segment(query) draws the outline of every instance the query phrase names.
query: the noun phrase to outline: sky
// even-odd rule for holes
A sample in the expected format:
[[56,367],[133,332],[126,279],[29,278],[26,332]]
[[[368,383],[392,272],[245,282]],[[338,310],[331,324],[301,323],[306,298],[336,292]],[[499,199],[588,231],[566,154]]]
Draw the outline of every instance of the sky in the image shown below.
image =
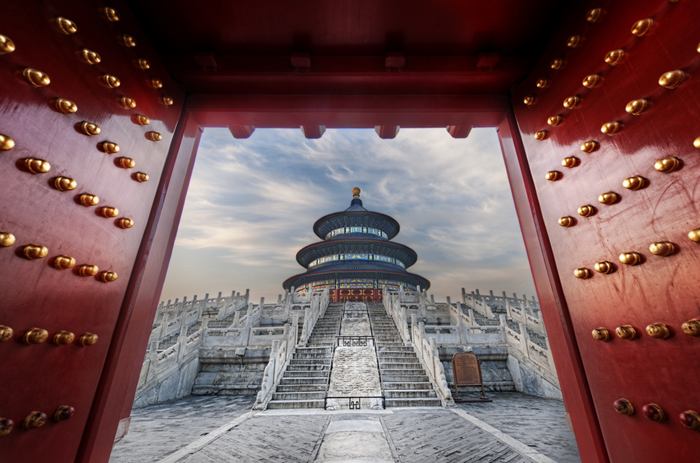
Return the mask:
[[418,254],[418,262],[408,270],[428,278],[432,284],[430,291],[440,300],[461,295],[461,288],[532,295],[534,291],[495,129],[473,129],[467,139],[454,139],[443,129],[402,129],[394,140],[381,140],[372,129],[328,129],[320,139],[308,140],[299,129],[257,129],[249,139],[235,140],[227,129],[206,129],[202,137],[161,299],[170,299],[250,289],[252,300],[276,298],[283,291],[281,284],[287,277],[305,270],[294,260],[297,250],[318,240],[311,227],[320,216],[349,207],[352,186],[360,186],[365,208],[393,216],[402,228],[394,240],[412,247]]

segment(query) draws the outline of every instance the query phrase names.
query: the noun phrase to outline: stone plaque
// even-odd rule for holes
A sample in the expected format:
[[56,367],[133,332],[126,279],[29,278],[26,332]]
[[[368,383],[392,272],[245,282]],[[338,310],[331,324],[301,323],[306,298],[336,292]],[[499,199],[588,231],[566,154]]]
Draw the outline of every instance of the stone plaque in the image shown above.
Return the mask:
[[479,361],[474,353],[466,352],[453,354],[452,363],[455,386],[473,386],[482,385],[482,381]]

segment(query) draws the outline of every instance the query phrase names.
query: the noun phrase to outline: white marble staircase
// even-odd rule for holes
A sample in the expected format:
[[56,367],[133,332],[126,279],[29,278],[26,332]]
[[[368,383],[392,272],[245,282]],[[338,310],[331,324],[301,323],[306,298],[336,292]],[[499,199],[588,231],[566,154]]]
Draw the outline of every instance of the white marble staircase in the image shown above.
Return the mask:
[[324,408],[330,373],[333,353],[342,318],[343,304],[330,304],[325,313],[317,322],[305,347],[298,346],[266,408],[270,409],[309,408]]
[[412,346],[407,346],[403,343],[394,323],[381,304],[369,304],[368,307],[373,334],[377,348],[379,367],[383,393],[385,398],[385,407],[442,406],[441,402],[434,391],[431,383],[416,355]]

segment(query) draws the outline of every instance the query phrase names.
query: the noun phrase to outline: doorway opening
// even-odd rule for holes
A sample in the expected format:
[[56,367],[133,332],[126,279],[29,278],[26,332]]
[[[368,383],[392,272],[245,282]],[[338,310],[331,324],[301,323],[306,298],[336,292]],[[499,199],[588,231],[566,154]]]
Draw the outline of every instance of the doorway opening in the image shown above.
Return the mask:
[[[249,407],[259,391],[274,343],[281,343],[293,314],[311,310],[314,300],[281,293],[281,281],[300,270],[294,254],[305,245],[316,240],[310,226],[318,217],[347,207],[351,187],[360,186],[365,207],[394,217],[401,222],[400,240],[415,249],[419,260],[412,269],[431,279],[432,287],[422,295],[420,289],[397,300],[396,310],[405,311],[407,327],[420,323],[420,335],[433,340],[447,385],[454,384],[451,356],[468,348],[480,357],[486,388],[500,406],[531,407],[531,398],[516,391],[549,398],[559,396],[557,380],[526,257],[495,129],[473,129],[467,139],[453,139],[442,129],[404,129],[393,139],[380,139],[374,131],[358,129],[330,129],[318,139],[306,139],[298,129],[258,129],[246,140],[233,140],[227,129],[207,129],[203,135],[155,325],[162,328],[150,342],[134,413],[139,415],[162,401],[191,396],[200,404],[210,395],[225,393],[250,398]],[[180,369],[168,387],[156,372],[169,368],[159,364],[158,356],[184,343],[191,365]],[[331,288],[329,294],[330,304],[354,300],[387,304],[380,289],[368,297],[360,290]],[[545,401],[554,420],[565,424],[562,402]],[[483,407],[481,418],[492,421],[495,409]],[[569,458],[576,459],[575,443],[569,434],[571,447]],[[204,355],[192,355],[198,348]]]

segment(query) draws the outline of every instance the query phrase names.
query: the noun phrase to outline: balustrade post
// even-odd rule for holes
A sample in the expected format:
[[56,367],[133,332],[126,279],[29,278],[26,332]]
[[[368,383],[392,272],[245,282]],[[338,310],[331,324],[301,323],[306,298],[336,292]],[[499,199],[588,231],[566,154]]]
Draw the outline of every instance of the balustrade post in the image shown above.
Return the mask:
[[522,345],[521,349],[527,358],[530,359],[529,344],[528,346],[529,337],[526,325],[520,322],[517,322],[520,329],[522,338],[521,345]]
[[419,346],[420,353],[422,358],[424,358],[424,344],[425,334],[424,323],[423,321],[419,321],[417,327],[416,334],[418,335],[416,344],[420,345]]
[[468,341],[467,331],[466,324],[464,318],[459,310],[457,313],[457,328],[459,332],[459,336],[458,336],[460,344],[465,345]]
[[186,352],[187,334],[188,327],[184,318],[181,321],[180,329],[177,342],[179,346],[178,349],[178,364],[182,361]]
[[431,361],[434,381],[438,382],[437,374],[438,370],[438,366],[436,362],[440,363],[439,356],[439,352],[437,349],[436,342],[434,338],[429,338],[429,342],[431,357]]
[[408,341],[410,338],[410,333],[409,333],[407,320],[408,320],[406,307],[400,307],[401,331],[403,335],[403,338],[404,342]]

